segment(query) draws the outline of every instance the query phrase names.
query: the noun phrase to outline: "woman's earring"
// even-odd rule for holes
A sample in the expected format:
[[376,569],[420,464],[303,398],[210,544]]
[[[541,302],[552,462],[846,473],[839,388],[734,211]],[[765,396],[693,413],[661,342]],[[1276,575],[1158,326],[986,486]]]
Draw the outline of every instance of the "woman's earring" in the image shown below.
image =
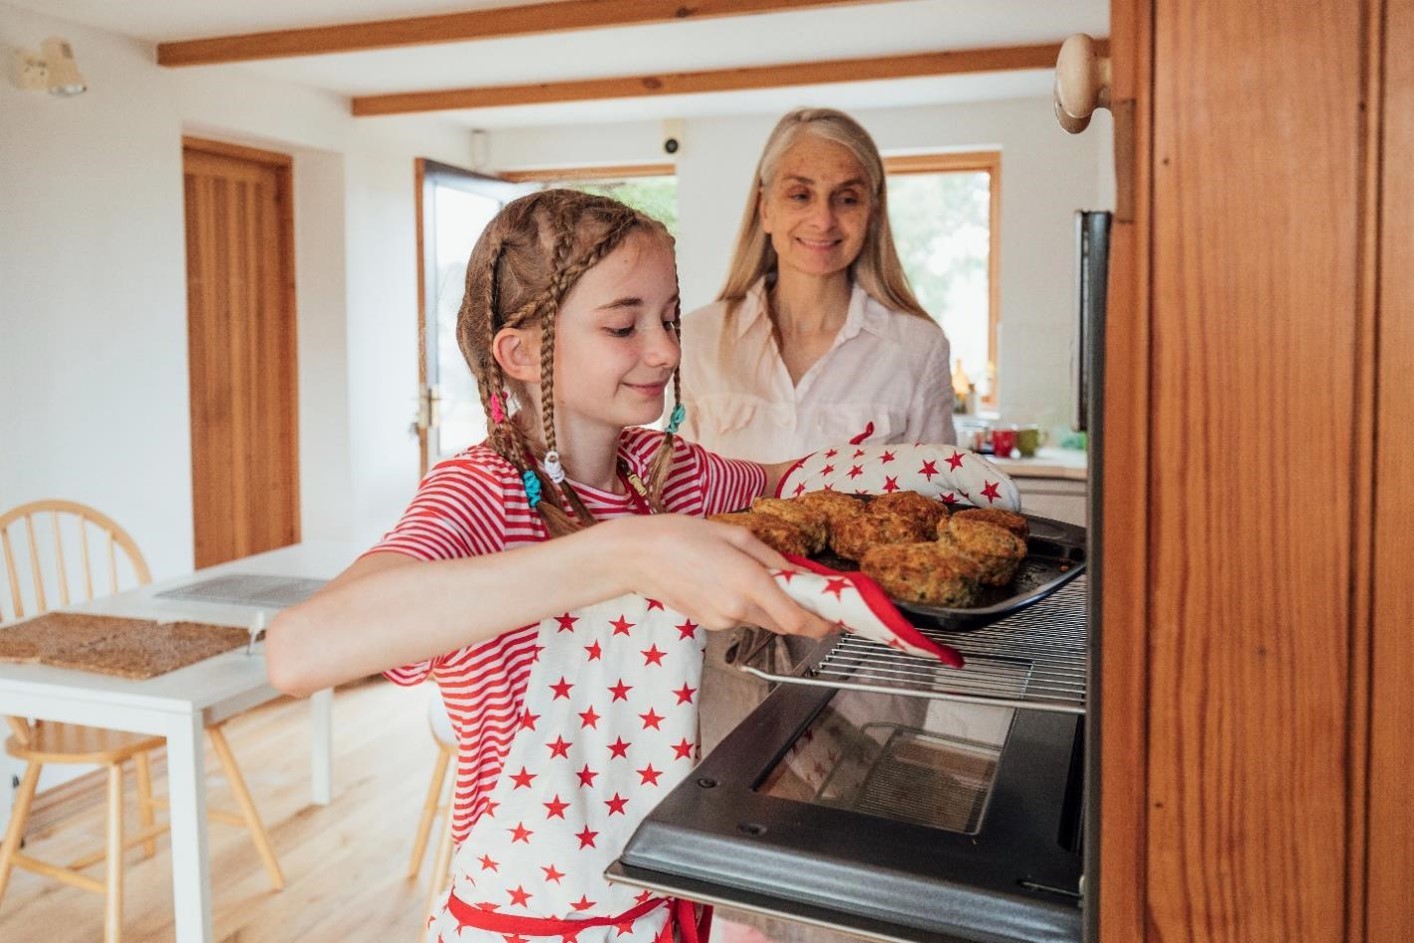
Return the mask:
[[566,475],[564,470],[560,461],[559,453],[555,450],[551,450],[546,453],[543,463],[543,466],[547,475],[554,484],[559,485],[565,480]]

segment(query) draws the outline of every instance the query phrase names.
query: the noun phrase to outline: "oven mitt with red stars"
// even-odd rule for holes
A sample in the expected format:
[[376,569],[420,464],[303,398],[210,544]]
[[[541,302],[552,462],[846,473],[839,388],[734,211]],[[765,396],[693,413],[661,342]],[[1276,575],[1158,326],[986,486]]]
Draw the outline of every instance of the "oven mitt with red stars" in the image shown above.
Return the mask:
[[788,595],[805,609],[858,635],[911,655],[933,658],[951,667],[962,668],[964,659],[957,650],[929,639],[903,617],[878,584],[862,573],[834,571],[801,557],[788,556],[791,567],[772,574]]
[[1017,511],[1021,505],[1019,491],[1007,475],[977,454],[951,445],[929,444],[842,445],[813,453],[800,460],[783,475],[775,495],[788,499],[810,491],[831,490],[855,494],[883,494],[899,491],[914,491],[949,504],[966,504]]

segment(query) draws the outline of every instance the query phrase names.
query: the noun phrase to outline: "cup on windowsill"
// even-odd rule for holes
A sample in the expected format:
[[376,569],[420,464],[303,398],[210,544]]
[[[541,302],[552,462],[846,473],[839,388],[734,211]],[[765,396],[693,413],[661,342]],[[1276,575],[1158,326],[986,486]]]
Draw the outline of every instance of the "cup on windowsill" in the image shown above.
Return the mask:
[[1047,436],[1046,431],[1034,425],[1021,425],[1016,428],[1016,448],[1021,457],[1033,457],[1041,446],[1046,442]]
[[1016,457],[1017,451],[1017,439],[1018,429],[1014,426],[997,426],[992,429],[991,438],[993,454],[999,458],[1009,458]]

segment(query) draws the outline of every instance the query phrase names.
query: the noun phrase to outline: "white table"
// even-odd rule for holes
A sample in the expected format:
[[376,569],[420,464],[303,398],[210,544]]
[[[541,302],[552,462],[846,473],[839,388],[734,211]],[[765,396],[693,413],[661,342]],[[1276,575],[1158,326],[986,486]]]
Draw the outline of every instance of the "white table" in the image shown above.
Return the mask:
[[[166,737],[167,742],[172,865],[177,943],[210,943],[213,937],[204,768],[204,729],[207,724],[228,718],[280,696],[268,682],[262,647],[257,645],[250,655],[242,648],[142,682],[42,665],[0,663],[0,714],[83,724]],[[307,542],[216,566],[94,601],[73,610],[124,617],[246,626],[263,611],[268,619],[276,609],[155,597],[158,593],[214,576],[239,573],[328,579],[340,573],[357,555],[358,549],[348,542]],[[332,690],[324,690],[311,697],[312,755],[312,802],[326,806],[332,798],[331,725]]]

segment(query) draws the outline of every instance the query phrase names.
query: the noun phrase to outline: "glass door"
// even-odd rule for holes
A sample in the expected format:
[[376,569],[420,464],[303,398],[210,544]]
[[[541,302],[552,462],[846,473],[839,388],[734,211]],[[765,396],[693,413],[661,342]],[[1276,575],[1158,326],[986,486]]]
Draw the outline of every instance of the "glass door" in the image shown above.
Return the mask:
[[418,161],[418,210],[422,273],[419,288],[421,326],[419,404],[413,426],[420,443],[422,473],[440,460],[482,440],[487,432],[474,380],[463,359],[456,340],[456,322],[464,292],[466,264],[471,250],[487,224],[507,202],[531,188],[424,159]]

